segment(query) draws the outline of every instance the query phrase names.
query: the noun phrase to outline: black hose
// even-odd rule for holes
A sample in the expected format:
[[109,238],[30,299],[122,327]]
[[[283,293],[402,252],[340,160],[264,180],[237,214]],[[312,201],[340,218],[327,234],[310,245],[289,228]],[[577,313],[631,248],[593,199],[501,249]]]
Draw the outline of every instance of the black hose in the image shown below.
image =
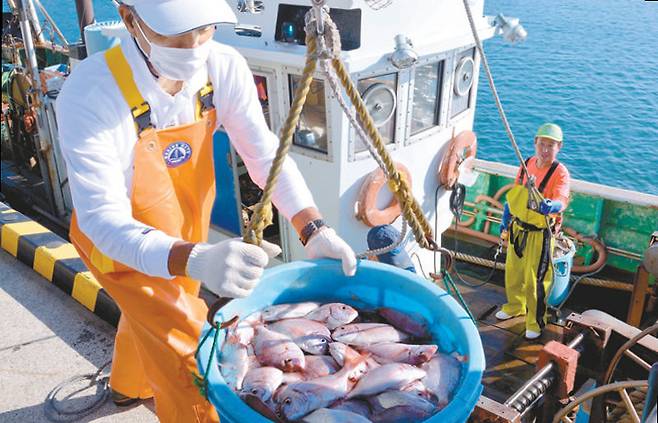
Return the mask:
[[[47,396],[44,402],[44,414],[49,421],[56,422],[64,422],[75,421],[94,412],[105,404],[110,396],[109,379],[109,375],[100,376],[106,368],[110,366],[111,360],[104,364],[94,373],[75,376],[64,381],[57,385]],[[94,387],[96,387],[96,392],[91,403],[79,409],[73,409],[61,407],[61,405],[71,400],[74,395]],[[80,382],[89,380],[87,385],[80,389],[68,394],[63,399],[56,399],[57,395],[65,388]]]

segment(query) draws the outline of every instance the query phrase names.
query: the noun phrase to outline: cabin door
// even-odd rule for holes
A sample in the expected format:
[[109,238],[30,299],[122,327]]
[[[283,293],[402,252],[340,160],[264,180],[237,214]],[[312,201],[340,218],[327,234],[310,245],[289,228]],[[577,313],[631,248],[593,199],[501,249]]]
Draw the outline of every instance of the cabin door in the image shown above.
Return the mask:
[[[251,180],[244,163],[229,141],[226,133],[219,130],[215,137],[215,169],[217,181],[217,198],[213,212],[213,224],[232,234],[242,235],[242,222],[250,218],[254,207],[261,198],[262,190]],[[252,69],[259,99],[262,107],[266,122],[271,130],[278,117],[275,113],[277,108],[274,72],[260,69]],[[273,208],[274,213],[273,224],[265,230],[264,237],[267,241],[277,244],[282,248],[282,260],[288,260],[288,245],[286,233],[288,225],[275,208]]]

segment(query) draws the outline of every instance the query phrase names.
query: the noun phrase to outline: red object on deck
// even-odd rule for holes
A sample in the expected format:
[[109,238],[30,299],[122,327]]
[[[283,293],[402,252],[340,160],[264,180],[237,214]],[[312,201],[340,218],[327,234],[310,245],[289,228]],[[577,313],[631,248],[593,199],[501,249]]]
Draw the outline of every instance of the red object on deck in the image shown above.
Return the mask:
[[549,341],[539,353],[538,360],[535,367],[539,370],[551,361],[558,366],[559,376],[556,380],[557,386],[557,395],[561,398],[566,398],[573,389],[574,385],[579,355],[578,351],[556,341]]

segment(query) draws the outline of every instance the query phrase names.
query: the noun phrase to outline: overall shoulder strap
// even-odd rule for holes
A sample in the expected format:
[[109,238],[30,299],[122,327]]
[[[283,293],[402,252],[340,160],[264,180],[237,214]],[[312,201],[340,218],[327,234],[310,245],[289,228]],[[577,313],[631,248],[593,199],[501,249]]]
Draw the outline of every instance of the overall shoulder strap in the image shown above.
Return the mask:
[[542,180],[538,188],[539,191],[543,194],[546,187],[550,179],[559,165],[559,161],[554,161],[545,176]]
[[120,44],[109,49],[104,53],[107,64],[121,92],[131,111],[138,136],[146,129],[153,126],[151,122],[150,113],[151,110],[149,104],[145,101],[135,83],[132,71],[121,49]]
[[[521,167],[521,172],[518,180],[518,184],[523,184],[525,179],[525,167]],[[525,160],[525,166],[527,167],[532,157],[533,156],[529,157]]]
[[201,119],[203,112],[210,110],[214,108],[213,98],[214,94],[214,90],[212,82],[208,81],[208,83],[198,91],[196,98],[195,115],[197,120]]

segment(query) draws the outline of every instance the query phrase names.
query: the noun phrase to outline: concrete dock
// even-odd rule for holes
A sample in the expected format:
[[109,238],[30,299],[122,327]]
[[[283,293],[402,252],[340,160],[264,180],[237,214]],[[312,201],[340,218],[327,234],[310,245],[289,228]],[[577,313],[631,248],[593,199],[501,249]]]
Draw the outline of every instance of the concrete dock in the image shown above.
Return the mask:
[[[0,422],[48,422],[44,410],[44,401],[51,390],[64,381],[74,376],[92,373],[111,359],[115,329],[90,312],[72,298],[5,251],[0,248]],[[118,408],[109,400],[99,409],[78,421],[85,422],[157,422],[152,400],[127,408]],[[87,391],[62,404],[76,407],[90,400],[94,391]]]

